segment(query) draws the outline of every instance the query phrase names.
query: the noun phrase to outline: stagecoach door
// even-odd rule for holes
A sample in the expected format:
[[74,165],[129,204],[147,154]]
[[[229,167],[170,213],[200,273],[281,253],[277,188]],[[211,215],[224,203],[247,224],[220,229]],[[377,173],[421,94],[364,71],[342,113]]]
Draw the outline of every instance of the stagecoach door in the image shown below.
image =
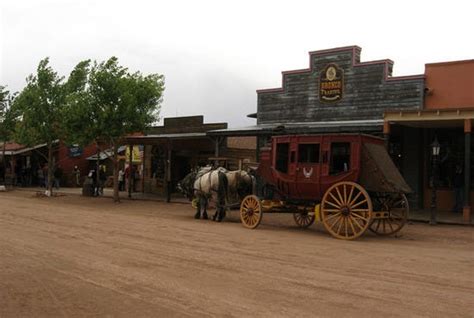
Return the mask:
[[359,151],[360,151],[360,142],[358,136],[344,136],[333,135],[329,136],[324,136],[322,141],[321,158],[322,163],[320,185],[322,194],[332,185],[338,182],[345,181],[351,181],[356,182],[357,180]]
[[321,136],[302,136],[300,137],[295,137],[295,141],[297,154],[296,162],[295,181],[296,194],[300,199],[316,200],[320,197],[321,154]]

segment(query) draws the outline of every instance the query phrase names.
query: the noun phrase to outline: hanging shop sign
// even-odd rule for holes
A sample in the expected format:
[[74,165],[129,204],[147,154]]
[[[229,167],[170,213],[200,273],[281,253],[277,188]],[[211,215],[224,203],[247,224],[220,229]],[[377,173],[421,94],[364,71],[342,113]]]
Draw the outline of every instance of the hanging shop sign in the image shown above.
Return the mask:
[[320,75],[319,92],[319,98],[321,102],[336,102],[340,100],[343,95],[344,77],[344,71],[335,64],[331,63],[326,66]]
[[79,145],[73,145],[68,147],[69,153],[68,153],[70,158],[71,157],[73,158],[82,156],[83,150]]
[[[132,146],[132,162],[135,163],[141,163],[143,156],[143,147],[141,144],[140,146],[136,145],[134,146]],[[125,157],[126,155],[126,160],[129,161],[130,155],[130,146],[128,146],[127,145]]]

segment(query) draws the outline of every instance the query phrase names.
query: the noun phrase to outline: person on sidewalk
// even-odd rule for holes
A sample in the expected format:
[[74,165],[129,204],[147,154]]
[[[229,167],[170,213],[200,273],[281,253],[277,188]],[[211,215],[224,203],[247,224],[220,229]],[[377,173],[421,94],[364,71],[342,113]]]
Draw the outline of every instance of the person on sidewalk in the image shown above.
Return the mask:
[[118,173],[119,190],[120,191],[124,191],[125,189],[125,184],[124,180],[125,176],[125,172],[124,172],[123,168],[121,168]]
[[103,195],[104,193],[104,189],[107,178],[105,171],[106,167],[105,166],[101,166],[99,169],[99,182],[98,191],[97,195]]
[[54,171],[53,175],[54,177],[54,185],[57,190],[59,190],[60,182],[60,181],[62,177],[63,173],[62,169],[60,165],[58,165]]
[[76,187],[79,187],[80,185],[80,171],[77,165],[75,165],[73,171],[73,175],[75,182]]

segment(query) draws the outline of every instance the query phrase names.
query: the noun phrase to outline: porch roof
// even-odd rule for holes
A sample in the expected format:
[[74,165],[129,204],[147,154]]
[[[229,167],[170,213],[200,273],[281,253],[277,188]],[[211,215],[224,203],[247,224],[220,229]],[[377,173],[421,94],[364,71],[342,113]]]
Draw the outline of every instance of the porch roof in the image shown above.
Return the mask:
[[302,122],[292,123],[283,123],[261,124],[250,126],[224,129],[214,130],[206,132],[210,136],[250,136],[263,135],[286,134],[298,134],[321,133],[359,132],[373,132],[382,131],[383,123],[383,119],[375,119],[371,120],[359,120],[337,121]]

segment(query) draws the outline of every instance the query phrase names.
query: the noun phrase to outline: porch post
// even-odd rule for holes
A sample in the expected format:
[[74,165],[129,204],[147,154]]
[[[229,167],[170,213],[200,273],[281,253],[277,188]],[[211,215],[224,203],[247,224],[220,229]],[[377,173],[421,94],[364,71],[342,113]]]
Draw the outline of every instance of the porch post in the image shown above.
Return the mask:
[[166,202],[169,203],[171,199],[171,167],[172,147],[171,142],[172,141],[168,140],[167,144],[167,148],[166,167]]
[[385,149],[388,150],[389,146],[390,128],[390,123],[388,121],[384,121],[383,130],[384,141]]
[[463,219],[465,223],[470,223],[471,219],[470,192],[470,184],[471,178],[470,163],[471,157],[470,159],[471,143],[471,136],[472,126],[471,119],[465,119],[464,123],[465,143],[465,152],[464,175],[464,194],[463,215]]

